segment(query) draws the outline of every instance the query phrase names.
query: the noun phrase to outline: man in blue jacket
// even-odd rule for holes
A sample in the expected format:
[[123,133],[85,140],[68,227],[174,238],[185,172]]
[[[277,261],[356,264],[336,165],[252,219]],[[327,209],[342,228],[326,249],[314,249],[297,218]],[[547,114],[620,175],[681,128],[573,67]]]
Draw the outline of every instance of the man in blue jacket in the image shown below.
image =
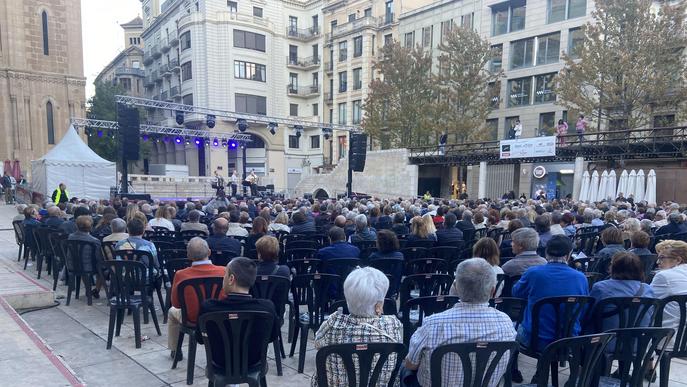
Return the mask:
[[[543,350],[547,345],[562,337],[556,337],[555,316],[553,309],[549,307],[542,308],[538,317],[539,329],[537,338],[531,337],[533,320],[532,311],[535,303],[541,299],[549,297],[566,296],[588,296],[588,283],[584,274],[568,266],[568,261],[573,248],[572,243],[569,238],[562,235],[556,235],[550,239],[546,246],[545,252],[547,264],[534,266],[528,268],[517,283],[513,286],[512,293],[513,297],[527,299],[527,306],[523,321],[518,330],[517,340],[522,345],[531,349],[531,339],[538,339],[535,348],[539,351]],[[573,328],[573,335],[578,335],[580,331],[580,315]],[[514,380],[518,378],[513,374]],[[532,383],[536,383],[534,377]]]
[[342,228],[334,226],[330,228],[328,234],[330,241],[330,245],[319,250],[317,254],[316,258],[322,260],[323,262],[329,259],[336,258],[358,258],[360,254],[359,248],[351,244],[346,242],[346,238],[344,230]]

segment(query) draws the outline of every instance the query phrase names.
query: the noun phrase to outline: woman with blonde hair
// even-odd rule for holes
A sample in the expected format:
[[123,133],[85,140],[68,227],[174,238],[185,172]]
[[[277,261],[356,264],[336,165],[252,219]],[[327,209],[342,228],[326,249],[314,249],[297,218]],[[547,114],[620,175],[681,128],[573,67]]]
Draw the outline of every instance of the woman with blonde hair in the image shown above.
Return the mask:
[[[128,223],[131,219],[133,219],[136,212],[139,212],[139,208],[137,204],[135,203],[130,203],[127,205],[125,218],[124,220]],[[146,225],[147,223],[147,218],[146,220]]]
[[[428,213],[427,213],[422,216],[422,220],[425,224],[425,226],[427,229],[428,234],[433,236],[433,239],[436,240],[436,225],[434,224],[433,217]],[[432,238],[431,236],[430,239]]]
[[[651,284],[655,297],[660,299],[675,295],[687,295],[687,242],[676,240],[666,240],[656,244],[656,251],[658,255],[658,265],[660,270],[655,275]],[[663,312],[662,326],[675,329],[677,332],[680,321],[680,306],[675,302],[671,302],[666,305]],[[674,336],[666,349],[666,351],[673,351]]]
[[[428,225],[421,216],[416,216],[411,219],[411,231],[406,238],[408,242],[423,241],[429,240],[430,241],[436,241],[436,235],[430,233]],[[429,219],[429,222],[433,224],[431,216],[426,219]]]
[[155,213],[155,218],[151,219],[149,223],[150,227],[162,227],[170,231],[175,231],[175,228],[173,224],[170,220],[166,219],[165,215],[167,208],[167,206],[163,204],[160,204],[157,209]]
[[290,228],[288,225],[288,215],[284,212],[279,212],[274,221],[269,224],[268,231],[273,232],[283,232],[290,233]]

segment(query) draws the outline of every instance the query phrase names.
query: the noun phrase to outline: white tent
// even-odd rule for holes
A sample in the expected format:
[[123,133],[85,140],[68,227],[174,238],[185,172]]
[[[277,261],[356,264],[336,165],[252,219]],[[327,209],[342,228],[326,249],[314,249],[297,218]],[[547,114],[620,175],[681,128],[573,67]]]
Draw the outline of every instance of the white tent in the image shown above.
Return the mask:
[[656,175],[655,170],[651,169],[648,174],[646,184],[646,190],[645,194],[644,199],[648,204],[656,205]]
[[628,173],[626,170],[623,170],[619,179],[616,193],[616,197],[618,197],[622,192],[625,197],[627,197]]
[[609,171],[609,181],[608,183],[606,197],[611,199],[612,201],[616,196],[616,174],[614,170]]
[[628,176],[626,192],[625,193],[625,198],[629,198],[631,194],[634,199],[634,197],[636,184],[636,179],[637,175],[635,169],[631,170]]
[[637,173],[637,174],[634,193],[634,198],[635,202],[639,202],[643,200],[644,199],[645,191],[645,176],[644,171],[640,169]]
[[596,201],[597,199],[599,187],[599,176],[598,171],[594,170],[591,177],[589,195],[589,201],[592,202]]
[[582,179],[581,186],[578,199],[580,201],[587,201],[589,196],[590,181],[590,177],[589,172],[585,170],[583,174]]
[[598,193],[596,199],[596,201],[602,201],[606,199],[606,193],[608,182],[608,174],[607,170],[604,170],[601,175],[599,189],[598,188]]
[[52,148],[49,152],[39,159],[31,161],[32,173],[32,186],[35,191],[44,194],[48,198],[61,182],[66,184],[69,195],[77,198],[98,199],[106,199],[110,197],[110,187],[116,184],[116,164],[104,159],[99,156],[84,143],[74,128],[71,126],[60,142]]

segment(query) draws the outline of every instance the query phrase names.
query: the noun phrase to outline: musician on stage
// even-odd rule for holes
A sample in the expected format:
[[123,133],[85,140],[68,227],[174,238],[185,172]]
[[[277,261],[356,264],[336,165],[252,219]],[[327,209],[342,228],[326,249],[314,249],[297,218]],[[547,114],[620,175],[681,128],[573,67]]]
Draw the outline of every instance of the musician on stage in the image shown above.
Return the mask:
[[234,170],[230,178],[232,180],[230,181],[231,187],[231,195],[232,197],[236,197],[239,178],[236,170]]
[[215,180],[213,184],[213,185],[216,190],[215,198],[216,197],[224,197],[225,194],[224,189],[225,183],[223,177],[219,174],[217,170],[215,170],[214,173]]

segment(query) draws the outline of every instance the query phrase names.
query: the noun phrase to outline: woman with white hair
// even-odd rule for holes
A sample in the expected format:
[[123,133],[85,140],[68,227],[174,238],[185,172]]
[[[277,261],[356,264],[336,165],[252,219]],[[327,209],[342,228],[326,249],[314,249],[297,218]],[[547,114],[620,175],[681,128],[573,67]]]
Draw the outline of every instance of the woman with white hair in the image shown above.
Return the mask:
[[288,225],[288,215],[284,212],[278,212],[277,216],[273,222],[269,224],[268,231],[273,233],[277,231],[282,232],[290,233],[290,228]]
[[[383,308],[384,300],[389,284],[387,277],[380,271],[371,267],[355,269],[346,278],[343,288],[346,301],[350,314],[344,314],[338,311],[331,315],[321,326],[315,336],[315,345],[317,349],[330,345],[348,343],[402,343],[402,324],[394,315],[383,315]],[[331,355],[327,360],[326,369],[317,372],[326,372],[329,385],[336,386],[348,386],[348,381],[346,372],[342,359]],[[396,362],[395,355],[391,355],[382,369],[377,385],[388,385]],[[316,375],[313,375],[312,385],[317,386]]]

